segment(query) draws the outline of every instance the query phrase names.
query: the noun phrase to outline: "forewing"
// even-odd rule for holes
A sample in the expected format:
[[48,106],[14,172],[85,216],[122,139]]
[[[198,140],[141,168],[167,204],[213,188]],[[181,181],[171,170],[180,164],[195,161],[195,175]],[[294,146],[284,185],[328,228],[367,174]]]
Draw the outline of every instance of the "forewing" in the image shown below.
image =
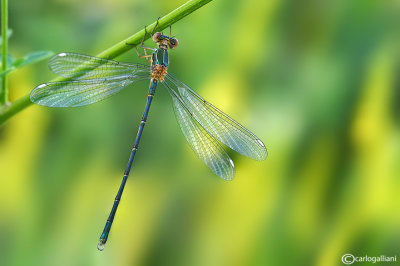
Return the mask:
[[134,78],[136,79],[122,76],[118,78],[105,80],[85,80],[81,81],[77,80],[58,82],[53,82],[39,85],[31,92],[30,97],[31,101],[40,105],[52,107],[74,107],[88,105],[104,99],[120,91],[120,90],[136,81],[141,80],[146,78],[146,76]]
[[75,80],[94,79],[123,76],[131,74],[134,75],[140,72],[150,73],[150,67],[140,64],[131,64],[95,57],[73,53],[59,53],[51,58],[49,61],[49,68],[57,75],[67,78],[71,78]]
[[192,111],[193,115],[202,126],[219,141],[232,149],[245,156],[260,161],[264,160],[267,156],[267,151],[265,145],[260,139],[247,129],[214,106],[205,100],[186,85],[175,78],[172,75],[168,74],[167,79],[173,83],[177,88],[182,99],[185,105]]
[[167,81],[162,82],[166,87],[173,100],[173,106],[177,120],[184,135],[189,144],[198,157],[217,175],[222,178],[229,181],[233,179],[235,173],[234,164],[232,160],[218,142],[203,128],[185,105],[185,104],[176,92],[170,87],[170,83]]

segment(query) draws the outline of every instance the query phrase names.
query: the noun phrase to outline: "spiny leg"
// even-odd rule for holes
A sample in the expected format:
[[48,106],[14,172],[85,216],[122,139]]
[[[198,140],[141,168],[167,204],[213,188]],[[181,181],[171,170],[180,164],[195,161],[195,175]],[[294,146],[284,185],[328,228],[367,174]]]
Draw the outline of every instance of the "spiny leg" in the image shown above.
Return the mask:
[[[128,45],[134,45],[136,50],[136,52],[139,58],[145,58],[147,62],[152,62],[151,58],[149,58],[153,55],[148,55],[147,52],[147,50],[151,50],[154,51],[157,49],[150,47],[148,47],[144,46],[144,41],[147,34],[147,26],[144,27],[145,32],[142,39],[140,47],[143,49],[144,53],[144,55],[140,55],[139,51],[138,50],[137,45],[133,44],[125,43]],[[158,26],[159,21],[160,17],[158,17],[158,18],[155,25],[152,30],[150,34],[150,36],[153,36],[155,28]]]
[[[149,58],[153,55],[148,55],[147,52],[147,50],[151,50],[154,51],[157,49],[153,48],[144,46],[144,41],[145,37],[147,34],[147,29],[145,25],[145,33],[141,42],[141,46],[140,46],[143,50],[144,51],[144,55],[140,55],[139,50],[138,52],[137,46],[135,46],[137,54],[139,57],[140,58],[145,58],[147,62],[152,62],[151,58]],[[156,25],[156,27],[158,23],[158,19]],[[151,35],[152,37],[152,32]]]
[[[145,35],[146,37],[147,33],[147,30],[145,25],[145,33],[141,42],[141,46],[140,47],[144,49],[145,55],[147,55],[146,50],[147,49],[151,50],[153,51],[157,49],[150,47],[148,47],[144,46]],[[156,27],[158,23],[158,19],[156,25]],[[153,36],[152,32],[150,35]]]
[[152,30],[150,34],[152,36],[153,36],[155,28],[158,26],[159,21],[160,17],[159,16],[156,22],[156,24]]
[[146,49],[150,49],[150,50],[154,51],[154,48],[146,47],[144,45],[143,46],[145,37],[147,34],[147,30],[145,25],[144,31],[145,29],[145,32],[141,42],[141,46],[140,47],[144,49],[144,55],[140,55],[137,45],[135,44],[126,43],[126,45],[131,45],[135,46],[135,49],[137,54],[139,58],[145,58],[147,62],[151,62],[151,59],[148,57],[151,57],[151,55],[148,55],[146,51]]
[[[155,29],[158,25],[160,17],[158,17],[158,18],[155,25],[152,30],[150,34],[150,36],[154,36],[153,35]],[[141,42],[141,47],[143,46],[145,37],[147,34],[147,26],[144,27],[145,32]],[[125,43],[127,44],[125,45],[137,45],[135,44]]]
[[136,44],[132,44],[126,43],[126,45],[131,45],[135,46],[135,49],[137,54],[139,58],[144,58],[147,60],[145,61],[151,62],[151,59],[148,58],[152,56],[153,55],[148,55],[146,51],[146,49],[149,49],[153,51],[155,50],[154,48],[146,47],[145,47],[141,45],[140,47],[144,49],[144,55],[140,55],[139,50],[138,52],[138,48]]
[[[141,56],[136,48],[137,53],[140,58],[147,58],[145,59],[149,62],[151,62],[151,59],[148,58],[152,56],[153,55],[148,55],[147,52],[147,50],[151,50],[154,51],[157,49],[153,48],[144,46],[144,41],[145,37],[147,34],[147,29],[145,25],[145,33],[142,40],[140,48],[141,47],[143,50],[145,55]],[[151,38],[154,34],[154,31],[158,25],[160,17],[158,17],[158,18],[155,25],[152,30],[150,34]]]
[[146,52],[146,50],[144,50],[145,55],[140,55],[139,51],[138,50],[137,46],[135,46],[136,52],[139,58],[145,58],[147,62],[151,63],[152,61],[152,59],[150,57],[153,55],[148,55]]
[[145,32],[142,39],[140,48],[143,48],[144,52],[145,55],[140,55],[140,54],[138,50],[137,45],[135,44],[126,43],[126,45],[131,45],[135,46],[136,52],[139,58],[144,58],[147,60],[145,61],[151,62],[151,59],[148,58],[152,56],[150,55],[148,55],[146,49],[148,49],[153,51],[156,49],[149,47],[145,47],[144,45],[144,41],[146,34],[147,36],[147,32],[146,25],[144,29],[145,31]]
[[[144,41],[145,37],[147,34],[147,29],[145,25],[145,33],[142,40],[141,44],[141,48],[143,48],[145,53],[145,56],[147,56],[146,49],[154,51],[157,49],[149,47],[144,46]],[[158,25],[160,17],[158,17],[158,18],[155,25],[152,30],[150,34],[151,38],[154,34],[154,31],[155,29]]]

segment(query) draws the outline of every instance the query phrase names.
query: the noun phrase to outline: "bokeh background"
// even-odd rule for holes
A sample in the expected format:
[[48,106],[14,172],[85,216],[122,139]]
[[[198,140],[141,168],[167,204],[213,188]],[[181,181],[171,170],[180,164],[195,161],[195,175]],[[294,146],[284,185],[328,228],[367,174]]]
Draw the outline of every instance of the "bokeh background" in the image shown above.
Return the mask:
[[[174,25],[173,32],[181,42],[179,48],[171,52],[170,72],[193,88],[201,95],[253,131],[267,146],[270,155],[264,162],[256,162],[230,151],[237,168],[235,180],[227,183],[214,175],[192,152],[176,123],[169,96],[162,88],[157,91],[130,178],[128,182],[105,250],[100,252],[95,248],[119,186],[145,104],[148,86],[146,82],[134,86],[103,102],[82,108],[59,109],[31,106],[7,122],[0,130],[0,265],[190,265],[194,266],[311,265],[342,265],[341,256],[347,253],[362,256],[400,256],[400,55],[400,1],[346,0],[317,1],[265,0],[221,1],[212,2]],[[17,58],[36,50],[66,51],[95,55],[139,30],[186,1],[100,0],[37,0],[33,1],[10,1],[10,26],[13,30],[9,51]],[[15,100],[31,91],[34,87],[55,77],[43,62],[16,71],[9,77],[10,97]],[[133,50],[116,59],[121,61],[142,62]]]

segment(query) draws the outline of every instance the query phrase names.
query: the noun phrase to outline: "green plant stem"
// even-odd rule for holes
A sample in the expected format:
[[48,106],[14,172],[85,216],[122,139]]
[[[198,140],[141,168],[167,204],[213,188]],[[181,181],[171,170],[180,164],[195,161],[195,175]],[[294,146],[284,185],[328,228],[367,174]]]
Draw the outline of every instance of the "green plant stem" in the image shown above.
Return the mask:
[[[7,69],[7,58],[8,40],[7,36],[8,24],[8,0],[1,0],[2,24],[1,23],[2,45],[2,71],[6,71]],[[0,95],[0,107],[1,107],[7,104],[8,95],[7,90],[7,79],[6,75],[1,78]]]
[[[190,0],[170,13],[159,19],[159,23],[156,29],[158,32],[166,28],[185,17],[194,11],[213,0]],[[145,32],[143,28],[142,30],[133,35],[98,54],[97,57],[112,59],[132,49],[132,45],[138,45],[140,44]],[[24,109],[32,104],[28,94],[22,97],[13,103],[9,106],[4,107],[2,111],[0,108],[0,126],[7,120]],[[50,82],[58,81],[67,80],[63,78],[56,78]],[[152,29],[155,26],[156,22],[152,23],[153,24],[147,26],[148,29]],[[145,37],[145,41],[150,37],[149,33]]]

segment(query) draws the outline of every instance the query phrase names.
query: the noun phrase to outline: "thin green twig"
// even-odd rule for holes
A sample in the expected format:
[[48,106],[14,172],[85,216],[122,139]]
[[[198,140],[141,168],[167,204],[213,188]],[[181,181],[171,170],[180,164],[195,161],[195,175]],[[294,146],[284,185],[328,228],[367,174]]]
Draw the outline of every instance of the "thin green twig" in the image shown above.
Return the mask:
[[[8,42],[7,37],[8,23],[8,0],[1,0],[1,10],[2,20],[1,24],[2,44],[2,71],[6,71],[7,69],[7,56]],[[6,75],[1,78],[0,93],[0,108],[3,106],[7,104],[8,97],[7,88],[7,77]]]
[[[166,28],[185,17],[194,11],[213,0],[190,0],[170,13],[159,19],[159,23],[156,30],[160,31]],[[130,49],[132,49],[132,45],[136,45],[140,44],[145,32],[143,28],[142,30],[133,35],[98,54],[97,57],[112,59],[126,52]],[[32,104],[28,95],[24,96],[18,100],[14,102],[9,106],[5,107],[2,111],[0,109],[0,126],[7,120],[24,109]],[[148,26],[149,30],[154,27],[156,22],[155,22]],[[56,78],[51,82],[64,80],[66,79],[60,78]],[[148,33],[145,37],[145,40],[151,36]],[[132,44],[127,46],[127,43]]]

